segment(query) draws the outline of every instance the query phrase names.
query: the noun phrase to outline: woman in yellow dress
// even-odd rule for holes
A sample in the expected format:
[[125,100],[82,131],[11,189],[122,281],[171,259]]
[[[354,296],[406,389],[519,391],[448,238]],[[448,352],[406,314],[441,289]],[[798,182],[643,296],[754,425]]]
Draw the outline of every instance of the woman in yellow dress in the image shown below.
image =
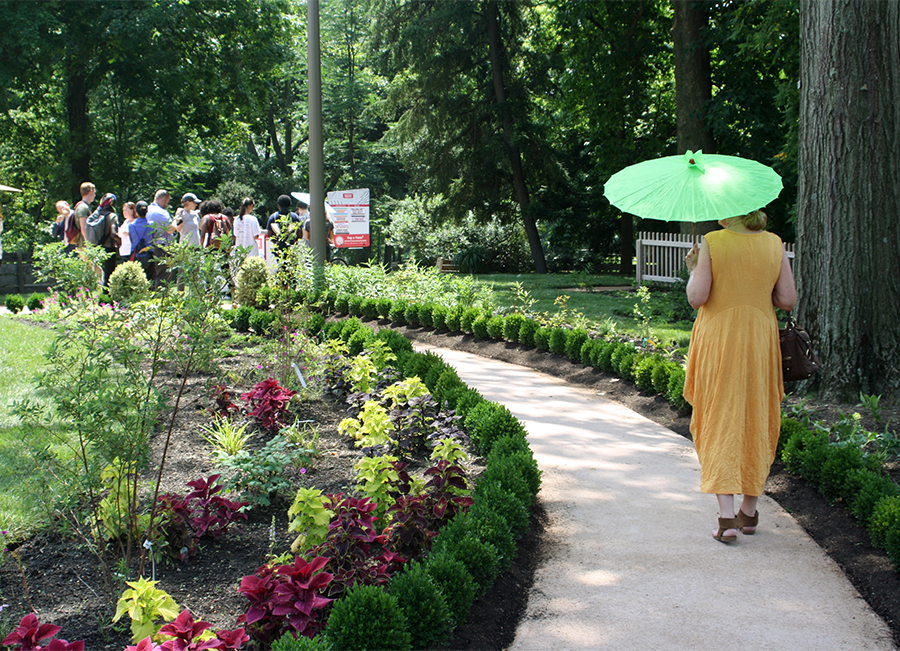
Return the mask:
[[[759,209],[747,215],[720,220],[723,230],[708,233],[699,248],[695,245],[685,260],[691,274],[687,286],[688,301],[699,311],[692,332],[686,368],[684,397],[693,407],[691,431],[701,466],[701,492],[716,494],[719,508],[718,529],[712,534],[716,541],[734,542],[739,532],[749,535],[755,533],[758,522],[757,503],[774,460],[780,429],[780,405],[784,395],[776,307],[790,311],[796,303],[796,291],[791,267],[780,238],[763,230],[768,217]],[[743,495],[739,510],[735,511],[734,494]]]

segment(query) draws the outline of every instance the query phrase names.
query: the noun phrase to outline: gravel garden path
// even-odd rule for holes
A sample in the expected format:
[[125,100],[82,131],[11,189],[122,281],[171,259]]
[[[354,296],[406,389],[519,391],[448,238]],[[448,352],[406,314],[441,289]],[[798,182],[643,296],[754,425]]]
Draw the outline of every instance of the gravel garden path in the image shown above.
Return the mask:
[[539,498],[547,514],[548,551],[536,574],[525,615],[519,624],[512,650],[602,649],[842,649],[855,650],[895,649],[890,630],[860,596],[844,574],[785,510],[764,495],[760,500],[761,525],[756,536],[742,536],[730,546],[711,539],[717,513],[714,497],[699,493],[699,465],[690,441],[593,391],[530,369],[457,351],[417,343],[415,348],[435,352],[456,368],[461,378],[486,398],[503,404],[525,424],[532,449],[544,474]]

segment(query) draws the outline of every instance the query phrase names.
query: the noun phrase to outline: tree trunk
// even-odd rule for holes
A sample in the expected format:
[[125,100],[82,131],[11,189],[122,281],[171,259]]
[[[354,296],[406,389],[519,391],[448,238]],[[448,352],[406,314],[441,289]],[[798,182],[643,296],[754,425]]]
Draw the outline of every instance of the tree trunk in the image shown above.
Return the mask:
[[[677,153],[681,154],[689,149],[694,151],[701,150],[705,153],[715,153],[715,144],[711,130],[706,121],[705,112],[712,95],[712,85],[709,47],[702,41],[702,31],[708,24],[709,20],[705,3],[694,0],[672,0],[674,20],[672,29],[676,87],[676,123]],[[715,221],[697,223],[696,229],[698,233],[705,233],[718,228]],[[689,223],[680,223],[680,233],[692,233],[695,227]]]
[[79,66],[69,72],[67,84],[67,112],[70,141],[72,179],[74,186],[73,196],[80,198],[79,188],[81,183],[90,180],[90,165],[91,161],[87,89],[87,81],[83,69]]
[[542,274],[547,273],[546,261],[539,235],[531,208],[530,199],[519,148],[515,141],[514,124],[513,117],[506,103],[506,93],[503,72],[502,47],[499,23],[500,19],[497,3],[492,0],[487,3],[485,14],[489,44],[489,51],[496,101],[503,115],[503,126],[506,137],[515,191],[519,205],[536,272]]
[[896,2],[840,2],[836,0],[802,0],[801,5],[801,29],[799,175],[797,211],[799,318],[818,346],[823,367],[814,381],[826,399],[855,402],[860,392],[897,396],[900,385],[900,196],[900,161],[895,150],[900,134],[900,5]]

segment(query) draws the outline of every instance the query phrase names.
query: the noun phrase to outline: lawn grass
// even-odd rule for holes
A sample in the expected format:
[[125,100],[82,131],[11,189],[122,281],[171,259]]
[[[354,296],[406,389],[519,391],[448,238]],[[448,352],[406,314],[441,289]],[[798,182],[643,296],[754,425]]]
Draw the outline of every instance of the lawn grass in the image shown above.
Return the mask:
[[[612,327],[616,332],[635,337],[642,335],[640,325],[634,314],[634,307],[638,301],[633,278],[616,275],[591,275],[569,273],[565,274],[484,274],[476,276],[479,281],[493,286],[498,306],[508,307],[518,304],[515,287],[518,282],[535,302],[531,310],[555,315],[561,309],[555,303],[560,296],[568,296],[567,307],[570,313],[575,312],[583,314],[589,327],[607,333]],[[666,302],[673,300],[673,291],[663,287],[651,288],[651,308],[655,315],[651,320],[650,328],[653,337],[668,344],[673,342],[680,347],[687,346],[692,325],[690,321],[669,321],[662,314],[666,312]],[[618,288],[611,291],[598,288]]]
[[10,316],[0,316],[0,529],[16,532],[29,527],[42,507],[42,502],[38,479],[23,460],[29,456],[25,441],[25,430],[11,411],[14,402],[34,398],[33,378],[43,366],[43,354],[55,337],[54,331],[29,325]]

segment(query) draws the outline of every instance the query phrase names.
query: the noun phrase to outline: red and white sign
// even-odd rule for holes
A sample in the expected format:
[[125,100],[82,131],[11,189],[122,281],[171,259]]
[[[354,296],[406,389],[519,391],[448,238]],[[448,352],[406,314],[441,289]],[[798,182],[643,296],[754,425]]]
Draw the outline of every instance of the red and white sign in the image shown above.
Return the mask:
[[328,204],[336,211],[330,216],[335,226],[334,237],[334,243],[337,248],[358,248],[370,246],[370,208],[369,204],[370,198],[369,189],[357,189],[353,190],[327,192]]

